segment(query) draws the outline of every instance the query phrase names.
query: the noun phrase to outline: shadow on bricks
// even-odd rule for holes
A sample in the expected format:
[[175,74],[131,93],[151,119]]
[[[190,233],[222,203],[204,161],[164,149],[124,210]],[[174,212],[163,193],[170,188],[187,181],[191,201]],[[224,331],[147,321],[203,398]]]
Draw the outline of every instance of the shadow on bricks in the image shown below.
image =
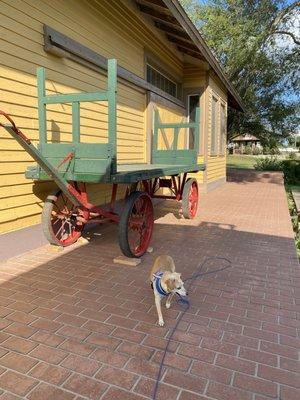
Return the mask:
[[[196,219],[191,221],[179,219],[177,206],[166,201],[158,206],[152,244],[154,251],[144,257],[141,264],[135,267],[114,264],[112,259],[121,254],[116,241],[117,226],[99,228],[89,243],[55,254],[43,247],[9,260],[0,266],[0,397],[11,394],[26,399],[57,398],[68,399],[82,398],[109,400],[150,398],[166,337],[182,310],[176,304],[164,312],[166,325],[162,328],[157,325],[153,296],[148,280],[149,271],[156,256],[164,253],[172,255],[180,272],[186,277],[190,276],[198,264],[208,257],[217,256],[229,258],[233,265],[232,269],[203,277],[194,284],[190,294],[191,307],[182,320],[171,344],[159,393],[158,399],[225,399],[252,400],[255,393],[258,398],[278,398],[280,392],[283,400],[300,397],[298,350],[300,345],[299,330],[299,305],[296,300],[300,295],[300,277],[283,185],[264,182],[239,183],[231,182],[209,194],[201,196],[199,213]],[[215,269],[218,265],[209,264],[206,269]]]

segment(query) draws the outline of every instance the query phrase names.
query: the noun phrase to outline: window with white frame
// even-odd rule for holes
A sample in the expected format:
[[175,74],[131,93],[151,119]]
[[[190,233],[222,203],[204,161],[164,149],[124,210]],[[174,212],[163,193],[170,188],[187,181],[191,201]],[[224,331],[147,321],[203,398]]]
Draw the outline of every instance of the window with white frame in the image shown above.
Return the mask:
[[214,95],[212,98],[211,123],[211,139],[210,154],[213,155],[217,155],[218,149],[218,100]]
[[[200,94],[192,94],[188,95],[188,121],[191,122],[195,122],[196,120],[196,109],[201,106],[200,105]],[[195,147],[195,142],[196,138],[195,137],[195,129],[193,128],[189,128],[188,131],[188,149],[194,149]],[[199,149],[196,150],[199,151]]]
[[221,103],[220,112],[220,154],[223,155],[224,155],[226,147],[226,136],[227,132],[226,114],[226,108],[224,103]]

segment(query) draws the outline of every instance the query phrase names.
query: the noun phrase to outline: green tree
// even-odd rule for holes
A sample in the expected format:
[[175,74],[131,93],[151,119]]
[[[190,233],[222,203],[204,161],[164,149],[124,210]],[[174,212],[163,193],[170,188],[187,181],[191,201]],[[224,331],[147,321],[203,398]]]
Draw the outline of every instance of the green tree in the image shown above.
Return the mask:
[[244,102],[246,109],[246,113],[239,113],[234,110],[229,110],[228,123],[228,138],[238,133],[251,133],[260,138],[265,145],[276,145],[280,139],[285,138],[299,126],[299,101],[300,77],[299,73],[300,55],[300,39],[296,36],[299,32],[300,8],[300,1],[291,2],[270,0],[210,0],[201,2],[197,0],[181,0],[182,4],[223,67],[228,77],[237,89]]

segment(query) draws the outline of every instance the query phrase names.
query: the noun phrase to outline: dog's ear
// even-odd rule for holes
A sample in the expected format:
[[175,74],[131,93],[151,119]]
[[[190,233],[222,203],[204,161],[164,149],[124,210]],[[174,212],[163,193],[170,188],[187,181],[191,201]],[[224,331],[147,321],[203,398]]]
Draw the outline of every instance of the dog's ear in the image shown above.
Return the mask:
[[176,287],[176,279],[172,278],[170,278],[165,281],[167,282],[165,282],[168,289],[170,291],[174,290]]

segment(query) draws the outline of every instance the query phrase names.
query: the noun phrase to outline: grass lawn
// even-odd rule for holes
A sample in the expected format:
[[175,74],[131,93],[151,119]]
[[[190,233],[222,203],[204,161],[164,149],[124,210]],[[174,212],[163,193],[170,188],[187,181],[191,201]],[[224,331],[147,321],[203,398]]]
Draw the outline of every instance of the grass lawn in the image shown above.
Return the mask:
[[257,157],[245,155],[227,155],[227,167],[230,168],[250,169],[254,169],[253,165],[254,165],[256,158]]
[[290,185],[288,186],[291,191],[300,192],[300,185]]

